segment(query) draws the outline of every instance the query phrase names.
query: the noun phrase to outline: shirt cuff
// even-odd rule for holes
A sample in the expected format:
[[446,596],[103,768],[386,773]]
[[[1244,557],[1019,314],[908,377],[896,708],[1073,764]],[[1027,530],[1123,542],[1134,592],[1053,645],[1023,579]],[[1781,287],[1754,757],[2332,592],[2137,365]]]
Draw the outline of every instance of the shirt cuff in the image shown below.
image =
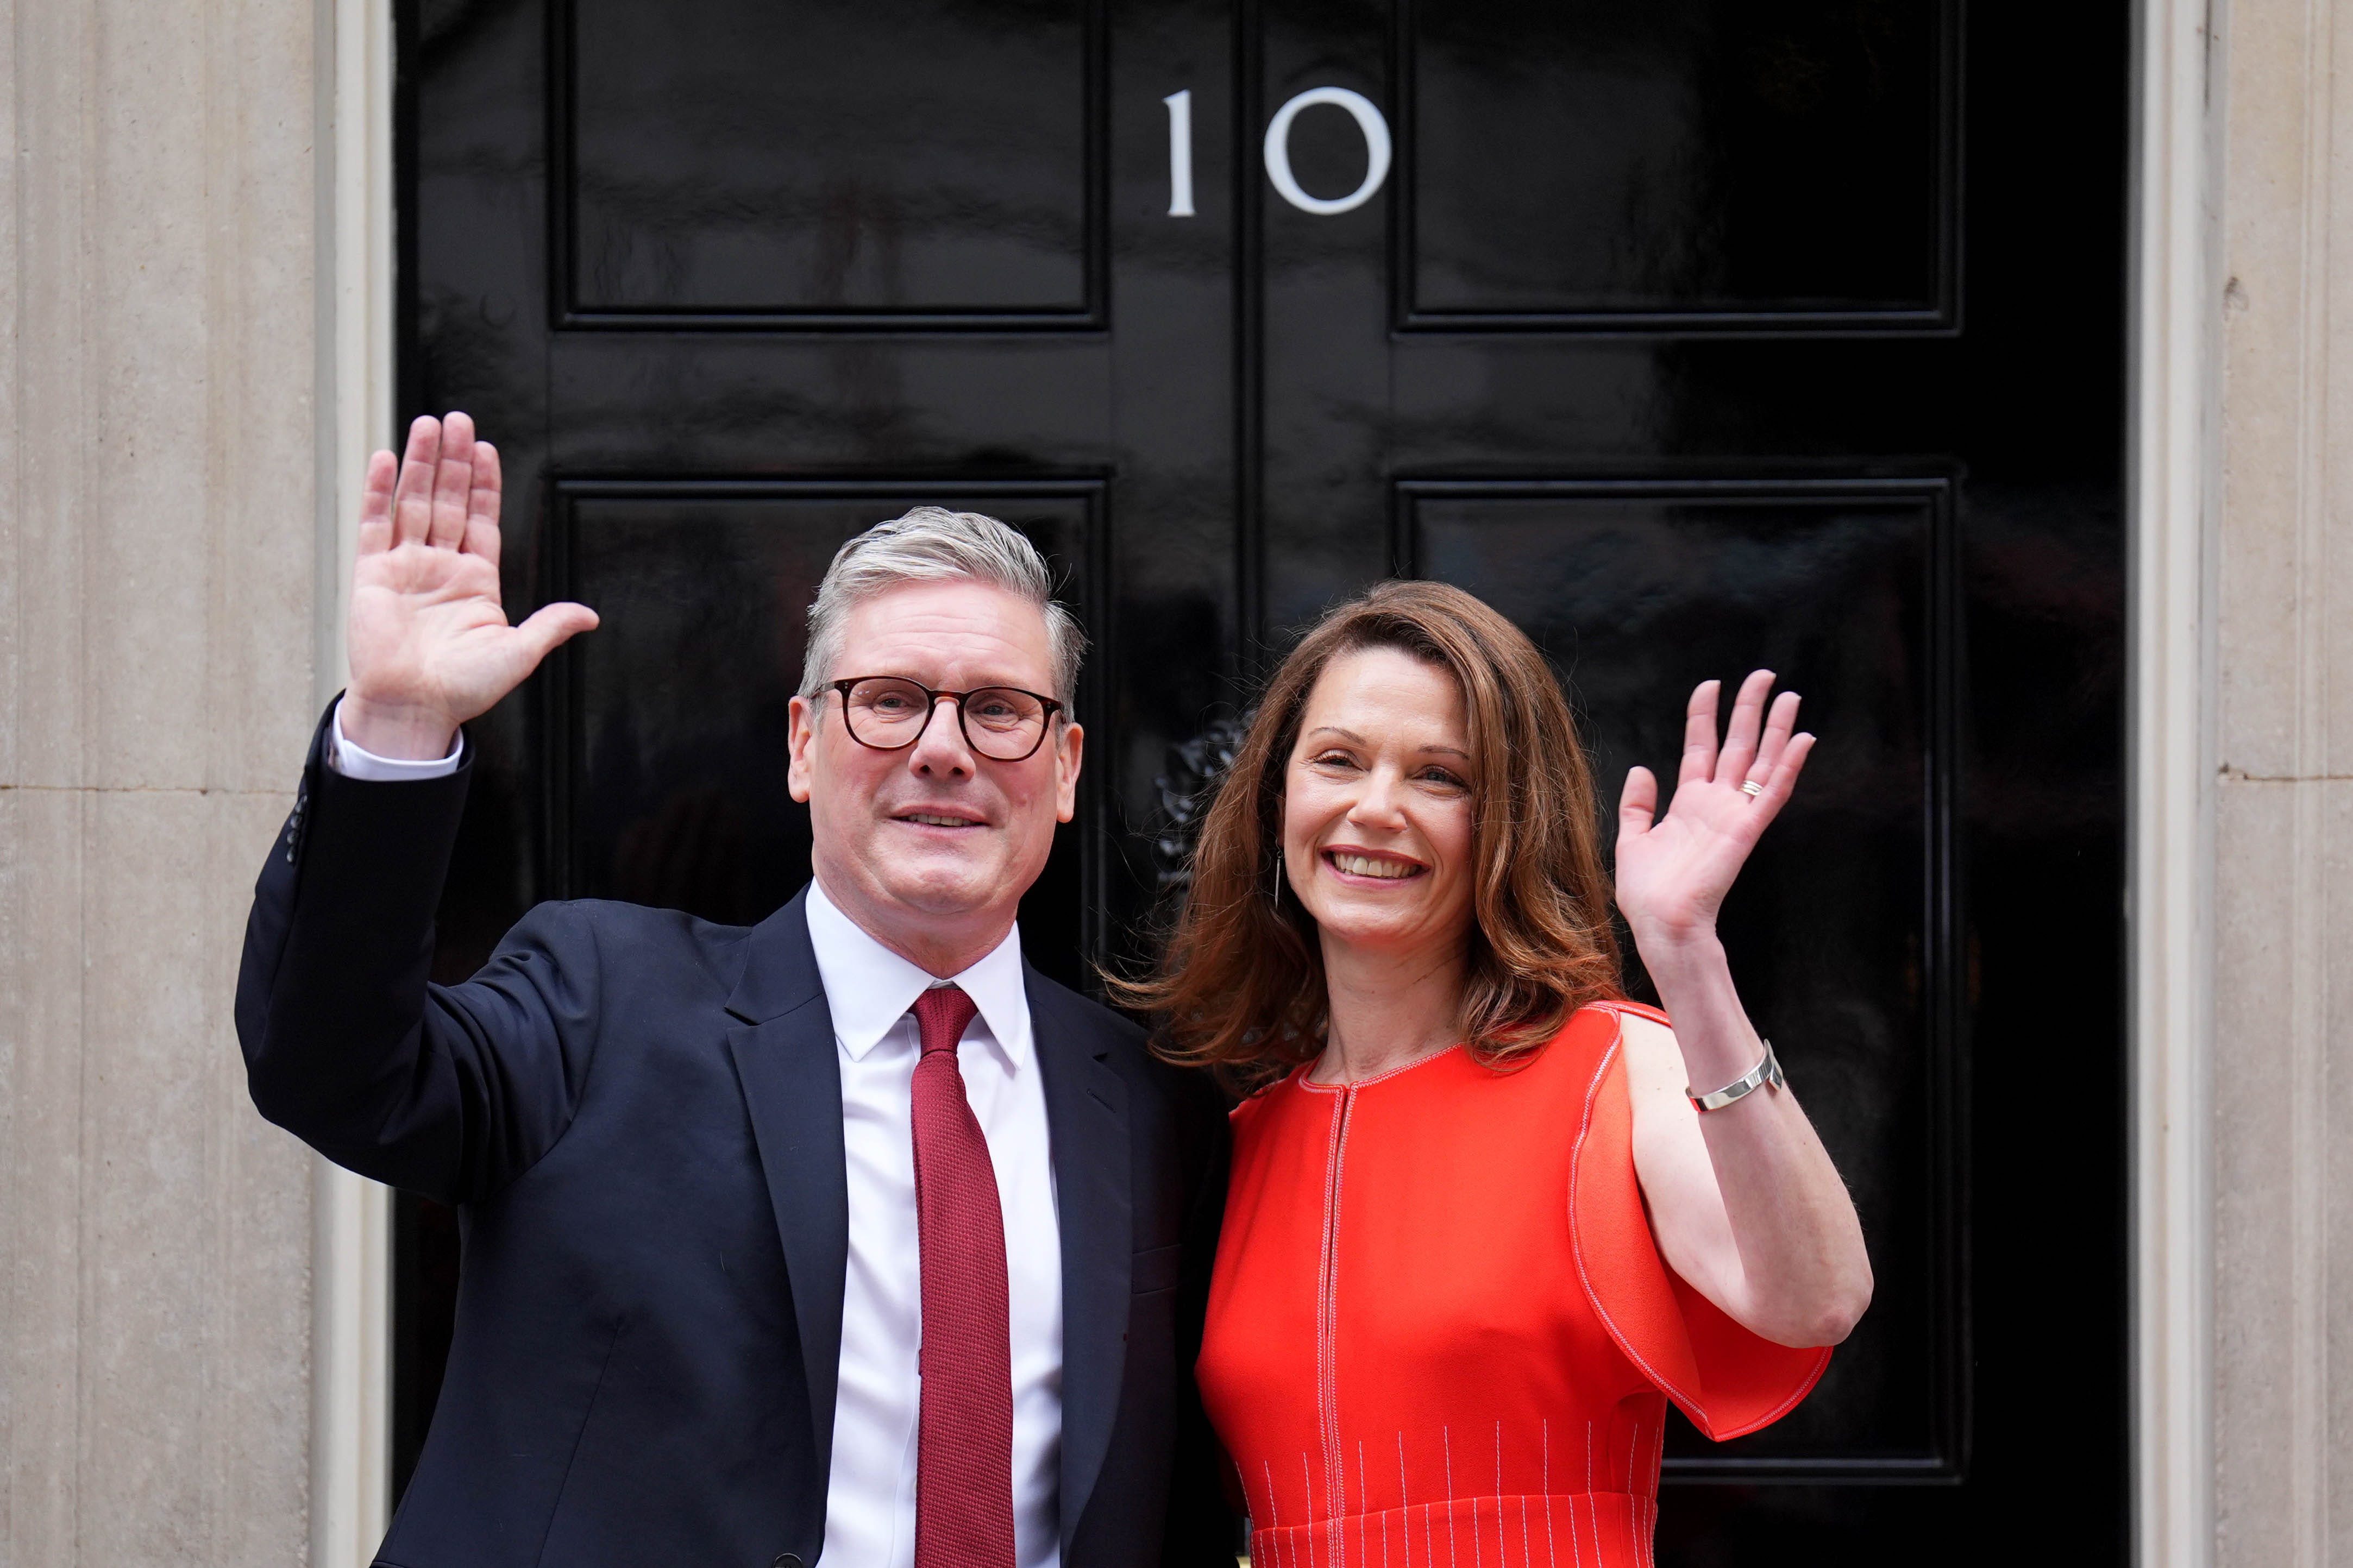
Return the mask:
[[365,782],[422,782],[448,776],[457,771],[463,754],[464,736],[461,729],[453,742],[451,751],[445,758],[418,761],[381,757],[358,746],[344,736],[341,723],[339,699],[332,718],[327,763],[342,775]]

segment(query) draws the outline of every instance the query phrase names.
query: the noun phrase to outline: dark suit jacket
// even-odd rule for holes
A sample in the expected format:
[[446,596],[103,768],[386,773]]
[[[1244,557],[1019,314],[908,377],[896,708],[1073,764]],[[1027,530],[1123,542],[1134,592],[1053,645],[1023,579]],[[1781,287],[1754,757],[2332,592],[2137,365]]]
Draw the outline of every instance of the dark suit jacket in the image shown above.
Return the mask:
[[[322,727],[295,809],[259,879],[239,977],[236,1015],[254,1100],[263,1114],[349,1170],[460,1206],[464,1249],[455,1339],[428,1440],[378,1561],[404,1568],[543,1564],[757,1568],[816,1563],[822,1540],[846,1264],[847,1198],[837,1049],[799,898],[754,929],[716,927],[678,913],[595,901],[541,905],[517,924],[480,974],[453,988],[427,984],[434,916],[470,771],[430,783],[368,784],[324,768]],[[1231,1530],[1192,1378],[1226,1176],[1226,1120],[1208,1084],[1151,1059],[1134,1026],[1032,972],[1027,981],[1053,1145],[1065,1292],[1060,1544],[1070,1568],[1231,1562]]]

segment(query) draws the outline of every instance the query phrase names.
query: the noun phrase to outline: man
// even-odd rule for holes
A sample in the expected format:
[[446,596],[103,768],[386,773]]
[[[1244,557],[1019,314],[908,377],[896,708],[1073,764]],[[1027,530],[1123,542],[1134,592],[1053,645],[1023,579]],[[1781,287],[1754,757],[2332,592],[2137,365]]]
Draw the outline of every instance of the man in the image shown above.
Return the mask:
[[462,731],[595,614],[556,604],[510,627],[499,602],[498,455],[456,414],[413,426],[403,463],[378,452],[369,469],[350,621],[351,686],[320,727],[295,808],[259,881],[239,980],[237,1023],[260,1110],[345,1167],[459,1205],[466,1247],[450,1364],[422,1457],[378,1561],[400,1568],[547,1563],[714,1568],[1000,1568],[1229,1562],[1231,1531],[1191,1377],[1225,1181],[1225,1121],[1206,1084],[1150,1059],[1136,1029],[1022,964],[1014,913],[1072,807],[1084,732],[1068,713],[1081,639],[1032,547],[994,520],[922,508],[846,545],[812,606],[807,667],[791,709],[790,790],[812,810],[815,880],[784,909],[748,931],[615,903],[541,905],[464,985],[427,984],[432,921],[468,784]]

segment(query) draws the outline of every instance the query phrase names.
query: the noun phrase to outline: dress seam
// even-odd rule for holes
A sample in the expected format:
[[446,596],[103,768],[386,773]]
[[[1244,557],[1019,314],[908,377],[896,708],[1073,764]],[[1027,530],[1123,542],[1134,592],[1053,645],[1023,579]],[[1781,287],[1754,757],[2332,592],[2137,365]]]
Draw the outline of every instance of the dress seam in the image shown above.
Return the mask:
[[1334,1084],[1314,1083],[1309,1076],[1314,1067],[1314,1061],[1303,1064],[1292,1080],[1303,1089],[1319,1094],[1338,1095],[1379,1084],[1444,1059],[1464,1050],[1463,1044],[1457,1042],[1430,1055],[1388,1069],[1367,1078]]
[[[1348,1093],[1335,1105],[1325,1182],[1324,1227],[1317,1283],[1316,1344],[1319,1446],[1323,1453],[1327,1518],[1345,1517],[1345,1462],[1337,1458],[1338,1434],[1336,1352],[1336,1278],[1339,1242],[1338,1226],[1353,1093]],[[1335,1539],[1330,1557],[1337,1568],[1345,1563],[1345,1541]],[[1311,1523],[1317,1510],[1312,1494],[1307,1500]],[[1335,1485],[1335,1462],[1342,1465],[1340,1484]]]

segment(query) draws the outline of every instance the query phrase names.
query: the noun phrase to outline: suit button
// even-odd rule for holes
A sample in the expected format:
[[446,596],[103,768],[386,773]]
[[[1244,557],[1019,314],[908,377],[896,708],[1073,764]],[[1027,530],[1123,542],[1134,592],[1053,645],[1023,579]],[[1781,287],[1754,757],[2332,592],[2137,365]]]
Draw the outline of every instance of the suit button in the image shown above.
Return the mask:
[[780,1554],[773,1562],[772,1568],[805,1568],[801,1559],[797,1553],[787,1552]]

